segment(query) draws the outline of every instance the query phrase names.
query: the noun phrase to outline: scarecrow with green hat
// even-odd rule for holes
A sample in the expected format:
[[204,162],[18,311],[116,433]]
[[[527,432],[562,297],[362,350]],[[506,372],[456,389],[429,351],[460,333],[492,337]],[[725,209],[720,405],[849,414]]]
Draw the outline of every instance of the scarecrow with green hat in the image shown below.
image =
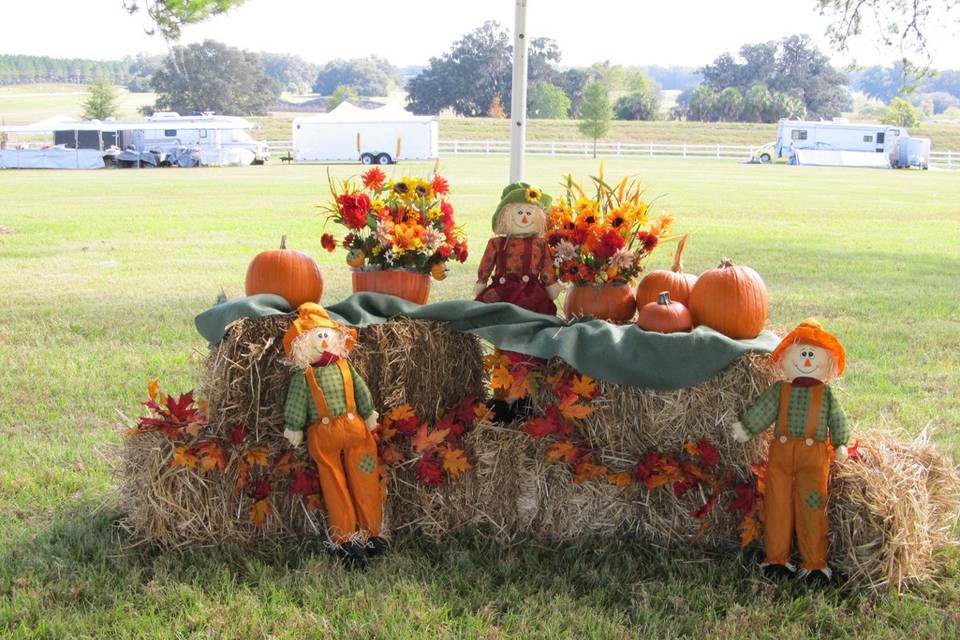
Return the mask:
[[535,312],[551,315],[557,314],[554,300],[561,290],[556,278],[550,247],[544,238],[547,219],[546,211],[550,206],[551,198],[539,189],[525,182],[516,182],[504,188],[500,202],[493,217],[492,225],[495,236],[489,240],[480,264],[475,292],[476,300],[483,302],[507,302]]

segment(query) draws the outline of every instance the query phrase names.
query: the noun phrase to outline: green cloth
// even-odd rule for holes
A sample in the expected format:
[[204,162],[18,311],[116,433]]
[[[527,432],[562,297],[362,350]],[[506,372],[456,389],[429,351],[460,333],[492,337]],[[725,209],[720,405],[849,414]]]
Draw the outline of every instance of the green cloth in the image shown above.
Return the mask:
[[[284,416],[285,430],[300,431],[320,418],[317,407],[311,395],[305,375],[301,372],[297,372],[292,377],[289,383]],[[331,417],[341,416],[347,413],[344,383],[339,367],[332,365],[324,367],[312,367],[315,378],[324,395]],[[374,412],[372,395],[364,380],[359,376],[353,366],[348,365],[353,378],[355,402],[358,413],[364,420]]]
[[200,334],[207,339],[211,347],[218,343],[226,333],[226,327],[232,322],[241,318],[250,317],[262,317],[289,313],[294,311],[283,297],[273,294],[258,294],[251,296],[238,298],[219,303],[196,316],[195,325]]
[[[829,386],[825,386],[821,404],[821,410],[815,439],[826,442],[828,433],[833,446],[848,445],[849,432],[844,412]],[[741,419],[745,430],[750,436],[756,436],[778,420],[781,389],[784,383],[777,382],[762,393],[758,398],[747,410]],[[788,435],[795,437],[805,437],[807,416],[814,387],[798,387],[794,386],[791,391],[788,407],[787,426]]]
[[[687,333],[661,334],[643,331],[633,324],[621,325],[585,318],[569,323],[557,317],[532,312],[508,303],[484,303],[462,300],[449,301],[421,306],[393,296],[367,292],[355,294],[325,308],[334,319],[359,328],[382,323],[395,316],[441,321],[455,330],[475,334],[499,348],[546,359],[558,356],[579,372],[601,380],[645,388],[666,389],[686,388],[710,379],[742,355],[752,351],[771,352],[780,339],[766,330],[752,340],[734,340],[704,326]],[[248,307],[241,299],[220,304],[198,316],[196,322],[201,334],[214,344],[223,336],[225,323],[219,318],[222,314],[232,320],[238,311]]]

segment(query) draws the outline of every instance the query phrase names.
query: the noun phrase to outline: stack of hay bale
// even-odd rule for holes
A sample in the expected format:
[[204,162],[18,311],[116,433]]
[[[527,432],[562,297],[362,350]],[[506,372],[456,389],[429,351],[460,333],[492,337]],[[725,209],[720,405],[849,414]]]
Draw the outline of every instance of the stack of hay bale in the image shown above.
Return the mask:
[[[707,499],[697,490],[678,497],[668,490],[648,492],[641,482],[623,490],[603,480],[575,483],[567,466],[544,460],[549,441],[529,437],[515,424],[478,423],[463,439],[474,467],[438,489],[418,484],[411,464],[401,465],[391,475],[386,510],[392,535],[418,534],[438,538],[471,526],[505,543],[526,539],[557,543],[584,537],[623,536],[669,548],[697,547],[734,551],[739,547],[738,518],[718,505],[705,524],[689,515]],[[831,526],[831,564],[845,569],[853,583],[866,586],[900,585],[928,575],[935,567],[935,552],[951,542],[960,509],[960,480],[952,463],[925,441],[906,443],[890,437],[859,432],[861,458],[835,467],[829,511]],[[324,524],[281,484],[272,488],[274,515],[259,529],[242,516],[250,501],[234,484],[230,470],[238,461],[230,458],[225,474],[210,475],[170,466],[174,446],[162,435],[153,433],[125,439],[122,478],[129,523],[139,539],[171,546],[214,544],[278,545],[322,533]],[[763,461],[766,445],[761,437],[744,446],[730,439],[727,426],[775,378],[766,356],[749,353],[703,384],[676,391],[654,391],[604,383],[582,434],[603,464],[616,471],[630,471],[647,451],[678,451],[686,441],[709,440],[738,481],[750,479],[750,465]],[[423,420],[431,420],[469,394],[484,394],[483,350],[478,339],[430,321],[398,319],[363,330],[351,360],[366,379],[381,410],[409,402]],[[291,370],[283,360],[282,339],[289,316],[238,320],[206,359],[200,391],[207,403],[211,434],[226,438],[235,425],[244,424],[252,441],[276,454],[289,448],[283,437],[283,401]]]

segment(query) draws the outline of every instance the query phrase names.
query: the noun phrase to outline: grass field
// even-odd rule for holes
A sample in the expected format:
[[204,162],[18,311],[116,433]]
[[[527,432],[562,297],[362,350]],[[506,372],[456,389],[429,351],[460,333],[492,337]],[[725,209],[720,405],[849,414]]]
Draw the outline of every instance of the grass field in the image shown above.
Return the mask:
[[[74,84],[38,84],[36,85],[20,85],[0,87],[0,118],[6,124],[28,124],[59,115],[80,118],[83,112],[83,104],[87,96],[87,86]],[[131,93],[122,88],[118,88],[118,117],[125,118],[141,117],[137,110],[142,106],[154,104],[155,93]]]
[[[314,205],[325,197],[326,167],[302,165],[223,169],[72,172],[0,172],[0,225],[9,230],[0,239],[0,510],[0,638],[158,637],[385,638],[703,637],[956,638],[960,633],[960,553],[946,553],[938,580],[899,596],[808,592],[759,580],[752,558],[675,557],[627,543],[612,549],[588,543],[554,550],[528,545],[503,552],[468,536],[441,547],[408,542],[363,574],[346,573],[320,553],[259,557],[228,549],[199,549],[180,555],[153,549],[130,550],[113,524],[122,516],[113,472],[121,423],[117,411],[136,416],[147,378],[159,376],[168,390],[192,388],[205,345],[193,327],[192,316],[209,306],[222,286],[230,296],[241,295],[246,264],[257,251],[277,245],[280,235],[320,260],[327,284],[324,301],[335,301],[350,293],[343,257],[319,250],[322,221]],[[855,431],[895,427],[910,435],[932,425],[935,440],[957,456],[960,450],[960,182],[953,173],[753,166],[707,161],[607,161],[608,175],[639,172],[662,209],[676,216],[679,228],[692,233],[686,263],[693,272],[715,265],[722,254],[758,269],[771,289],[771,325],[783,328],[809,315],[819,316],[848,348],[848,372],[840,395]],[[433,300],[456,298],[469,289],[507,169],[505,158],[461,157],[443,164],[475,254],[447,280],[434,285]],[[567,170],[584,177],[597,168],[591,161],[532,158],[528,162],[528,178],[552,191]],[[407,165],[396,171],[426,171],[426,165]],[[336,167],[336,176],[355,172],[357,167]],[[655,257],[654,267],[669,263],[667,253]]]

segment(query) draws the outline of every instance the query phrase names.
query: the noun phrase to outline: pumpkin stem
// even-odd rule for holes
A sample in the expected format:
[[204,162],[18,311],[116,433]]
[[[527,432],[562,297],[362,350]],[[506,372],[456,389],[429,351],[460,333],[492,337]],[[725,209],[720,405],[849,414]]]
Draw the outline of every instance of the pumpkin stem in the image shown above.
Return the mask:
[[671,301],[669,291],[664,291],[659,293],[659,297],[658,302],[659,305],[670,305]]
[[730,259],[726,257],[722,257],[721,260],[720,265],[719,263],[718,268],[729,268],[734,266],[734,264]]
[[287,236],[284,234],[281,239],[280,247],[281,251],[286,249],[286,240]]
[[684,234],[680,239],[676,247],[673,265],[671,270],[676,273],[682,273],[683,269],[682,256],[688,236],[688,234]]

